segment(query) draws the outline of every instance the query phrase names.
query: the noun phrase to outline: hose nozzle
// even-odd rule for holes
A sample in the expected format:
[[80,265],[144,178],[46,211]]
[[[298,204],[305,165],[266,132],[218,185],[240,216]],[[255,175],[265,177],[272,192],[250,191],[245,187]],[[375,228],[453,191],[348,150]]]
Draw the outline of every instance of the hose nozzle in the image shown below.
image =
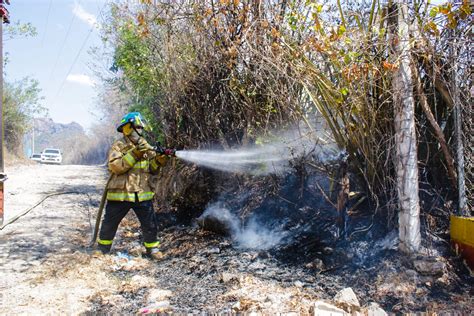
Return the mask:
[[154,147],[153,145],[153,150],[158,154],[170,156],[176,156],[176,149],[170,148],[166,148],[162,147],[160,143],[158,142]]

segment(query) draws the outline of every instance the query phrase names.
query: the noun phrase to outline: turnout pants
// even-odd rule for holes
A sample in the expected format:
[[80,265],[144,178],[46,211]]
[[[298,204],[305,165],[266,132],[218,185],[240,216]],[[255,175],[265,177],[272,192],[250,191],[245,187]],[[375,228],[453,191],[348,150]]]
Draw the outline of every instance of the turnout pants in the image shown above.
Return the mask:
[[147,249],[156,248],[160,245],[157,239],[157,228],[152,201],[148,201],[137,202],[117,201],[107,201],[104,218],[100,230],[98,243],[101,250],[108,252],[110,249],[118,227],[120,223],[129,211],[131,208],[134,211],[141,225],[143,236],[144,245]]

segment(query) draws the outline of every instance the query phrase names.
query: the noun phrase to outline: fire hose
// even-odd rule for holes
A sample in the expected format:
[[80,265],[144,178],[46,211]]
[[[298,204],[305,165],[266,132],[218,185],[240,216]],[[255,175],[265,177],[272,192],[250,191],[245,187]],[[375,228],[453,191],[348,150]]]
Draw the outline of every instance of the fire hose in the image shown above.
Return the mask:
[[38,202],[36,204],[17,215],[12,218],[5,223],[1,226],[0,225],[0,230],[2,230],[7,226],[13,223],[19,219],[27,214],[35,208],[41,204],[47,199],[53,196],[69,194],[84,194],[84,192],[76,191],[65,191],[63,192],[57,192],[49,194],[45,196]]
[[106,183],[103,194],[102,195],[98,211],[96,218],[96,221],[94,229],[93,236],[90,243],[90,247],[94,246],[94,245],[96,241],[99,229],[103,211],[105,205],[107,194],[107,188],[113,176],[113,174],[111,173]]

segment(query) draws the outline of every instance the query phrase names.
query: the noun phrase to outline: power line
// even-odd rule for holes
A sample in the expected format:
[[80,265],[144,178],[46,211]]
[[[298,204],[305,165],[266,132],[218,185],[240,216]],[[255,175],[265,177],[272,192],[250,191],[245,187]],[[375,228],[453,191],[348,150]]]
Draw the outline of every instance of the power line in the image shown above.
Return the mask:
[[50,1],[47,14],[46,19],[45,27],[43,35],[41,42],[41,46],[42,48],[44,43],[46,32],[47,34],[47,29],[49,21],[50,11],[51,13],[52,1],[54,0],[50,0]]
[[[90,36],[94,30],[95,26],[94,24],[89,31],[89,32],[83,42],[76,56],[60,86],[54,99],[54,101],[56,100],[60,93],[64,85],[67,80],[67,78],[70,74],[78,59]],[[102,7],[99,12],[98,16],[102,14],[102,13],[109,1],[107,1]]]
[[[72,27],[72,25],[76,17],[74,12],[71,20],[65,37],[63,41],[57,57],[54,65],[51,71],[49,78],[49,80],[51,80],[53,76],[58,63],[67,40]],[[79,6],[80,2],[80,0],[78,3]]]
[[58,97],[67,79],[67,78],[71,72],[81,53],[94,29],[94,27],[92,27],[86,37],[82,44],[80,49],[75,57],[75,58],[68,71],[66,76],[62,82],[59,88],[55,97],[56,100]]

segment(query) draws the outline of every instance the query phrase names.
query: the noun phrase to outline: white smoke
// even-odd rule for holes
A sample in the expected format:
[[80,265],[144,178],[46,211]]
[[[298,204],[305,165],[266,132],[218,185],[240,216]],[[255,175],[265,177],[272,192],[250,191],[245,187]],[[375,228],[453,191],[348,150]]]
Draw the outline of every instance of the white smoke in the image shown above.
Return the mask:
[[206,219],[207,217],[215,219],[227,227],[231,235],[232,240],[236,243],[236,248],[264,250],[270,249],[280,244],[283,239],[287,234],[286,232],[277,230],[271,230],[261,225],[255,220],[250,220],[244,227],[239,218],[233,214],[219,202],[209,206],[200,218]]

